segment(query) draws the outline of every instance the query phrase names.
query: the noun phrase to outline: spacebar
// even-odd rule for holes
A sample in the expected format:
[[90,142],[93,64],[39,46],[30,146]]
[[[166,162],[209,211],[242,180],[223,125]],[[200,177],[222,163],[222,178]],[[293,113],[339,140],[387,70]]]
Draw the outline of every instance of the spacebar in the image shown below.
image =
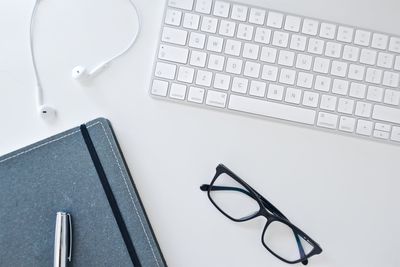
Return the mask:
[[307,124],[314,124],[316,112],[312,110],[281,104],[257,99],[244,97],[236,95],[231,95],[229,101],[228,108],[233,110],[245,112],[286,120]]

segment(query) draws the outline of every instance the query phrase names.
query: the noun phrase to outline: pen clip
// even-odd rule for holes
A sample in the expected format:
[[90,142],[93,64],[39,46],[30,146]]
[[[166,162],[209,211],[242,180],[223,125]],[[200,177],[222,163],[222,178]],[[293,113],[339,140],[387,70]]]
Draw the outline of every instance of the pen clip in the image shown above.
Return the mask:
[[68,212],[67,217],[68,215],[69,229],[69,246],[68,261],[71,262],[72,258],[72,240],[73,242],[72,237],[72,221],[71,216]]

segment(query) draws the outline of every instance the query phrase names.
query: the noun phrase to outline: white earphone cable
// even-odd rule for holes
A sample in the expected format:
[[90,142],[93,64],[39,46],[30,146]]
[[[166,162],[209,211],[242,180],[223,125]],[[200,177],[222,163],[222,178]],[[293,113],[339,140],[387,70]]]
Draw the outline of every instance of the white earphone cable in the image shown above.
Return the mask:
[[133,0],[128,0],[134,10],[136,14],[138,27],[136,32],[132,38],[131,41],[125,49],[119,53],[112,57],[104,63],[107,65],[111,63],[113,61],[127,53],[134,45],[135,44],[140,33],[141,27],[141,20],[140,15],[136,6]]
[[38,106],[42,105],[43,103],[43,91],[39,74],[37,67],[35,54],[34,47],[33,33],[34,27],[34,19],[37,12],[38,7],[39,3],[40,0],[36,0],[31,14],[30,27],[30,48],[32,61],[36,85],[37,95],[37,102]]

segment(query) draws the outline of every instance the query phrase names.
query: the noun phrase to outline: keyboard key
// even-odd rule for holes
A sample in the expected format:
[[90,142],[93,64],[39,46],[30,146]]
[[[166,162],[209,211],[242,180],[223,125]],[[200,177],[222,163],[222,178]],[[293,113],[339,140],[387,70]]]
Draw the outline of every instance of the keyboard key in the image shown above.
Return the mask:
[[191,83],[193,82],[194,73],[194,69],[188,67],[183,66],[179,67],[179,68],[177,80],[182,82]]
[[388,124],[378,123],[375,124],[375,129],[378,130],[383,131],[390,132],[391,128],[392,127]]
[[249,21],[249,22],[254,24],[263,25],[265,20],[266,13],[265,10],[255,8],[251,8],[250,12]]
[[285,101],[286,102],[295,104],[299,104],[301,99],[302,91],[298,89],[292,88],[287,88],[286,92]]
[[267,98],[279,101],[283,99],[283,97],[284,87],[279,85],[273,84],[269,84]]
[[389,38],[387,35],[376,33],[374,33],[372,38],[372,42],[371,47],[374,48],[384,50],[387,48]]
[[269,27],[278,28],[278,29],[282,28],[282,25],[284,17],[283,14],[275,12],[269,12],[268,15],[266,25]]
[[161,45],[160,48],[158,56],[160,60],[161,59],[174,62],[185,64],[187,63],[189,50],[185,48],[176,47],[167,45]]
[[247,92],[248,84],[248,80],[243,78],[235,77],[233,78],[232,87],[232,91],[238,93],[246,94]]
[[271,30],[269,29],[258,27],[256,29],[254,40],[256,42],[265,44],[269,44],[271,36]]
[[190,87],[188,97],[188,101],[196,103],[203,103],[205,91],[203,88],[194,87]]
[[176,71],[176,66],[174,65],[161,62],[157,62],[155,70],[155,76],[162,78],[169,79],[174,79]]
[[266,83],[257,81],[251,81],[250,86],[249,94],[253,96],[262,97],[266,96],[265,95],[266,89]]
[[174,28],[168,27],[164,27],[162,35],[162,41],[165,42],[171,43],[173,44],[184,45],[186,44],[187,36],[187,32],[183,30],[181,30]]
[[319,22],[315,20],[309,19],[304,19],[303,23],[302,32],[303,33],[309,35],[313,35],[313,36],[317,35],[319,26]]
[[216,33],[216,32],[218,21],[216,18],[208,17],[203,17],[201,27],[201,31],[203,31],[209,33]]
[[369,46],[370,42],[371,34],[372,33],[367,31],[361,30],[356,30],[355,36],[354,43],[361,46]]
[[242,69],[243,61],[239,59],[233,58],[228,58],[226,66],[226,72],[236,74],[240,74]]
[[239,24],[237,34],[237,38],[250,41],[252,38],[253,34],[253,30],[254,30],[253,26],[244,24]]
[[377,65],[378,67],[382,67],[384,68],[391,69],[393,65],[394,60],[394,56],[391,54],[381,52],[378,54]]
[[225,53],[229,55],[239,56],[241,51],[242,43],[239,41],[234,40],[230,39],[229,38],[226,42],[225,49]]
[[372,108],[372,105],[370,103],[362,102],[357,102],[356,104],[355,115],[358,116],[367,118],[370,117]]
[[338,115],[328,113],[324,112],[319,112],[318,115],[317,126],[323,127],[325,128],[336,129],[337,127]]
[[348,78],[356,80],[361,81],[364,79],[365,71],[365,66],[360,65],[350,64],[349,68],[348,77]]
[[381,83],[383,71],[379,69],[371,68],[367,68],[365,80],[370,83],[379,84]]
[[395,61],[394,68],[396,70],[400,70],[400,56],[397,56]]
[[389,138],[389,134],[390,133],[381,131],[377,130],[374,130],[373,132],[373,136],[380,139],[387,139]]
[[169,25],[179,26],[181,21],[182,13],[181,11],[173,9],[168,9],[166,10],[165,23]]
[[206,60],[207,58],[207,54],[205,52],[197,51],[192,51],[191,55],[190,64],[190,65],[198,67],[205,67]]
[[186,92],[187,88],[185,85],[174,83],[172,83],[169,95],[172,98],[180,100],[184,100],[186,96]]
[[332,93],[337,94],[343,95],[347,95],[349,87],[349,82],[345,80],[338,79],[334,79],[333,85],[332,88]]
[[213,36],[209,36],[207,42],[207,47],[206,49],[213,52],[222,52],[223,43],[223,39],[219,37]]
[[214,5],[214,9],[213,14],[220,17],[227,18],[229,14],[230,8],[230,4],[226,2],[220,1],[216,1]]
[[215,91],[211,90],[208,90],[207,94],[206,103],[208,105],[216,107],[223,108],[226,106],[227,96],[227,94],[225,93]]
[[225,59],[225,57],[219,55],[211,54],[209,58],[208,64],[208,68],[213,70],[222,71],[224,67]]
[[384,73],[383,82],[382,80],[383,85],[390,87],[397,88],[399,85],[400,78],[400,74],[392,72],[386,71]]
[[279,47],[286,48],[288,45],[289,34],[285,32],[275,31],[273,35],[273,39],[272,44]]
[[391,37],[388,50],[392,52],[400,53],[400,38],[396,37]]
[[314,61],[314,65],[313,70],[316,72],[323,73],[327,74],[329,69],[330,63],[330,61],[328,59],[324,58],[316,57]]
[[168,86],[168,82],[164,81],[156,80],[154,80],[152,84],[151,94],[161,96],[166,96],[167,94]]
[[302,18],[298,17],[289,15],[287,16],[286,17],[284,29],[288,31],[294,32],[298,32],[300,31],[301,19]]
[[363,120],[358,120],[357,124],[356,133],[362,135],[370,136],[372,133],[373,127],[373,123],[369,121]]
[[301,36],[299,35],[293,34],[291,38],[290,44],[290,48],[294,50],[301,51],[305,51],[306,47],[307,38],[305,36]]
[[350,91],[349,95],[352,97],[358,98],[361,99],[365,98],[366,90],[366,86],[365,84],[355,83],[351,83],[350,87]]
[[397,106],[400,104],[400,91],[388,89],[385,90],[384,103],[392,105]]
[[313,75],[309,73],[299,72],[297,79],[297,81],[296,85],[303,88],[311,89],[313,83],[314,77]]
[[330,39],[334,39],[336,34],[336,25],[328,23],[321,23],[321,26],[319,36],[323,38]]
[[193,32],[190,34],[189,45],[189,46],[195,48],[202,49],[204,48],[205,40],[206,35],[199,33]]
[[269,102],[262,100],[244,97],[243,96],[231,95],[228,106],[228,108],[233,110],[251,113],[253,114],[266,116],[307,124],[314,124],[315,116],[315,111],[297,107],[271,102]]
[[212,73],[208,71],[200,70],[198,70],[197,73],[196,80],[196,84],[202,86],[210,86],[211,84],[212,77]]
[[374,108],[372,116],[373,119],[389,122],[400,124],[400,109],[391,108],[379,105],[375,105]]
[[383,88],[373,86],[369,86],[368,89],[367,96],[367,100],[369,100],[377,102],[381,102],[383,97],[383,92],[384,92]]
[[319,98],[319,94],[313,92],[307,91],[304,92],[303,101],[303,105],[310,107],[316,108],[318,105]]
[[236,27],[236,23],[234,22],[229,21],[225,20],[221,20],[220,24],[219,33],[220,34],[224,36],[233,37],[235,32]]
[[248,9],[246,6],[238,5],[233,5],[231,16],[232,19],[235,20],[242,21],[246,21],[247,17],[247,13]]
[[169,6],[182,9],[188,10],[192,10],[193,6],[193,0],[169,0],[168,3]]
[[357,47],[346,45],[345,46],[343,52],[343,59],[354,62],[358,61],[359,57],[360,49]]
[[348,43],[351,43],[353,39],[354,29],[352,28],[341,26],[340,25],[338,29],[337,40],[340,41]]
[[339,122],[339,130],[347,132],[354,132],[356,120],[355,119],[351,117],[341,116]]
[[227,75],[219,73],[218,72],[215,76],[214,83],[214,87],[218,89],[227,90],[229,89],[231,77]]
[[308,46],[308,52],[315,54],[322,55],[324,49],[325,43],[325,42],[319,39],[311,38],[310,38]]
[[200,16],[196,14],[189,13],[185,13],[184,17],[183,26],[185,28],[197,30],[199,26]]
[[329,95],[322,95],[321,99],[320,108],[325,110],[334,111],[336,110],[337,97]]
[[331,42],[327,42],[326,44],[325,55],[329,57],[338,58],[341,56],[342,49],[342,45],[338,43]]
[[312,57],[309,55],[302,54],[298,54],[297,57],[296,64],[296,68],[298,68],[304,70],[310,70],[311,68],[312,61]]
[[285,84],[290,85],[294,85],[296,75],[296,71],[289,69],[282,68],[280,72],[279,82]]
[[266,62],[271,63],[275,63],[277,55],[277,49],[269,47],[262,47],[260,58],[260,60]]
[[370,65],[374,65],[376,61],[377,56],[377,52],[373,50],[367,49],[363,49],[361,50],[360,61],[361,63]]
[[243,48],[243,52],[242,55],[244,58],[253,59],[255,60],[258,59],[259,47],[258,45],[247,43],[245,43]]
[[210,14],[211,10],[212,2],[212,0],[196,0],[196,5],[195,10],[200,13],[206,14]]
[[317,90],[327,92],[330,90],[331,82],[331,78],[323,76],[319,76],[319,74],[316,78],[315,84],[314,87]]
[[274,66],[268,65],[264,65],[263,68],[262,72],[262,76],[261,78],[268,81],[274,81],[274,83],[277,79],[278,72],[278,68]]
[[344,98],[340,98],[338,104],[338,112],[346,114],[351,114],[353,113],[354,105],[355,101],[351,99]]
[[281,50],[279,53],[278,62],[279,65],[281,65],[285,66],[292,67],[294,63],[295,53],[290,51]]
[[400,127],[393,127],[391,136],[391,140],[400,142]]
[[345,78],[347,74],[347,70],[348,66],[347,63],[342,62],[338,61],[333,61],[332,63],[331,70],[331,74],[335,76],[341,77]]
[[243,75],[246,76],[254,78],[258,78],[260,74],[260,64],[253,62],[248,61],[245,63],[245,67]]

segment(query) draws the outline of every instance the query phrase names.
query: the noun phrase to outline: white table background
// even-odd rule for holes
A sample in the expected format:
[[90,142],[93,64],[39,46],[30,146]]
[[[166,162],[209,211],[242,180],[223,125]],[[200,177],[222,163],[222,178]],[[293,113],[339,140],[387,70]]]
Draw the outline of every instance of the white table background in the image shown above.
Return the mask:
[[[153,99],[148,95],[152,66],[165,0],[136,0],[143,22],[142,32],[135,47],[125,56],[117,61],[89,86],[82,87],[70,78],[71,69],[78,64],[91,66],[121,50],[128,43],[135,28],[134,20],[127,0],[46,0],[41,2],[36,19],[35,43],[46,103],[58,109],[58,120],[52,124],[44,123],[36,114],[34,82],[29,49],[29,19],[34,0],[0,0],[0,154],[4,154],[102,115],[111,120],[169,267],[243,267],[286,266],[266,251],[260,241],[264,218],[241,224],[232,222],[219,213],[199,189],[200,184],[210,182],[218,163],[225,163],[274,203],[297,225],[322,245],[324,252],[310,260],[310,266],[391,267],[400,266],[400,245],[399,180],[400,147],[393,146],[326,133],[280,123],[180,105]],[[385,31],[400,34],[399,0],[340,0],[332,1],[310,0],[253,0],[247,2],[263,6]]]

